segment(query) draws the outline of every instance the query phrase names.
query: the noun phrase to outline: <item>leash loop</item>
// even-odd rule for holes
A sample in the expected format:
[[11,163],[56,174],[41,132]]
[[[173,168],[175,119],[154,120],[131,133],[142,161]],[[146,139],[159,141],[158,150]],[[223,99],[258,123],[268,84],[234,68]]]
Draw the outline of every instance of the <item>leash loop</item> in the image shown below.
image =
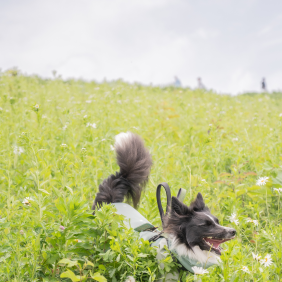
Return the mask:
[[[164,219],[170,211],[172,198],[171,195],[170,187],[169,186],[166,182],[161,182],[157,187],[156,194],[157,202],[161,220],[162,221],[162,225],[164,228]],[[167,201],[166,208],[166,212],[164,215],[164,212],[161,201],[161,188],[163,187],[165,189]],[[185,197],[186,191],[186,190],[182,188],[180,188],[178,192],[177,197],[182,203]]]
[[[157,188],[156,195],[158,207],[162,223],[163,227],[164,225],[164,218],[168,213],[170,209],[171,205],[171,194],[169,185],[165,182],[161,183],[160,183]],[[167,199],[166,209],[166,213],[164,214],[163,208],[161,202],[161,190],[162,186],[165,190]]]

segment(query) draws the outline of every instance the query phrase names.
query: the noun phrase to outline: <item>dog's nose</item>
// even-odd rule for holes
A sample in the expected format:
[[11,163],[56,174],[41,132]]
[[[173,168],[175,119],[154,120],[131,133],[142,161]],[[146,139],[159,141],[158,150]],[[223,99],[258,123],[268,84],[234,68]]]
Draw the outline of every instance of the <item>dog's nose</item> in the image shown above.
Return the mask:
[[231,229],[230,232],[231,236],[235,236],[236,234],[236,230],[235,229]]

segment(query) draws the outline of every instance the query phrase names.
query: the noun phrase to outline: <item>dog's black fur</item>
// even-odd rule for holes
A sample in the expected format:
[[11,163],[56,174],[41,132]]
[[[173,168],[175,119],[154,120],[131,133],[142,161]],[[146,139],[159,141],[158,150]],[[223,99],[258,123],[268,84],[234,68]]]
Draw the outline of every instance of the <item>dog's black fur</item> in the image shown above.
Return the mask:
[[125,197],[132,201],[135,209],[140,201],[141,193],[147,182],[152,164],[152,159],[149,151],[145,148],[143,140],[137,135],[130,132],[119,134],[116,138],[115,149],[117,158],[117,162],[121,170],[110,176],[99,185],[99,191],[96,196],[92,209],[94,210],[102,205],[102,203],[114,203],[123,202]]
[[[207,256],[210,251],[217,255],[221,254],[220,244],[233,238],[237,232],[234,229],[221,226],[217,218],[211,214],[209,208],[206,207],[201,193],[198,193],[197,197],[189,207],[179,201],[176,197],[172,197],[172,203],[169,214],[164,221],[164,232],[168,234],[173,239],[177,246],[185,248],[188,255],[190,251],[194,252],[194,247],[197,245],[202,253],[197,252],[199,257]],[[100,184],[92,209],[98,208],[104,203],[114,203],[123,202],[125,197],[131,199],[135,208],[140,200],[141,193],[147,182],[152,164],[151,156],[145,147],[143,140],[137,135],[129,132],[119,134],[116,138],[115,149],[117,157],[117,162],[120,168],[120,172],[116,172],[116,175],[111,175]]]

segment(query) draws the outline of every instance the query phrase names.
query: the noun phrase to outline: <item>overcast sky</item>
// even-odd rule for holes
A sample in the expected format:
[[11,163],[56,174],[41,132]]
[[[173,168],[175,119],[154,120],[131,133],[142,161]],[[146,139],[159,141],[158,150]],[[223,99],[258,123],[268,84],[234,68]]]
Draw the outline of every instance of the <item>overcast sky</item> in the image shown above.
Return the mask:
[[101,81],[105,78],[109,80],[121,78],[129,82],[137,81],[146,84],[152,83],[156,85],[172,83],[176,74],[184,86],[197,87],[197,77],[201,76],[205,86],[219,92],[236,94],[245,91],[260,91],[261,78],[265,76],[269,91],[282,89],[282,0],[143,0],[76,0],[0,0],[0,69],[4,70],[16,66],[25,73],[51,77],[54,69],[65,78],[74,77]]

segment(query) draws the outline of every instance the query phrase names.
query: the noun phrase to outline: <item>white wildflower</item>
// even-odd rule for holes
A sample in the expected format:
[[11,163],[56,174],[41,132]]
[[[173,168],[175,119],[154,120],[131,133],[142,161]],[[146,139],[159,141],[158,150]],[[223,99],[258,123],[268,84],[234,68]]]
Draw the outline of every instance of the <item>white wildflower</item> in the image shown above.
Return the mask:
[[250,273],[250,271],[247,266],[243,266],[241,270],[247,273]]
[[46,119],[47,117],[47,115],[42,115],[42,119]]
[[237,225],[239,225],[239,219],[238,221],[236,213],[232,213],[230,217],[229,218],[230,222],[232,223],[232,222],[236,224]]
[[62,129],[65,130],[66,130],[68,126],[66,125],[64,125]]
[[105,141],[107,139],[103,139],[100,141]]
[[96,128],[96,124],[94,123],[92,124],[88,122],[86,125],[86,127],[89,127]]
[[238,141],[238,138],[236,137],[237,138],[233,138],[232,141]]
[[63,148],[66,148],[67,146],[67,145],[63,143],[64,144],[61,144],[62,149]]
[[279,117],[282,117],[282,113],[281,114],[280,112]]
[[254,259],[258,261],[262,260],[261,259],[261,256],[252,252],[253,259]]
[[22,203],[25,205],[31,206],[29,205],[31,205],[30,201],[33,201],[33,199],[29,197],[26,197],[23,201]]
[[208,182],[204,179],[200,180],[205,183],[206,183]]
[[274,188],[273,190],[278,192],[280,194],[282,192],[282,188]]
[[252,220],[252,223],[256,226],[258,226],[258,220]]
[[126,280],[124,281],[127,282],[135,282],[136,281],[134,277],[132,276],[128,276]]
[[79,239],[75,239],[75,242],[80,243],[83,241]]
[[34,106],[35,110],[38,110],[39,108],[39,104],[37,104]]
[[198,275],[202,275],[208,273],[209,273],[208,270],[205,269],[201,267],[193,266],[195,267],[192,267],[193,272],[194,270],[194,274]]
[[110,145],[110,149],[113,151],[115,149],[113,145]]
[[0,111],[3,111],[3,108],[0,107]]
[[247,218],[246,221],[250,223],[252,223],[256,226],[258,226],[258,220],[250,219],[252,218]]
[[85,116],[82,118],[86,119],[87,117],[87,115],[83,115]]
[[273,262],[271,256],[271,254],[268,254],[264,257],[266,258],[261,259],[260,262],[260,263],[266,267],[270,266]]
[[15,155],[21,155],[24,151],[24,149],[22,147],[14,146],[14,151],[13,151]]
[[256,184],[260,186],[264,186],[268,180],[270,178],[268,177],[260,177],[257,181],[257,183]]
[[212,127],[213,125],[214,124],[209,124],[209,127]]
[[92,100],[86,100],[86,103],[92,103]]

